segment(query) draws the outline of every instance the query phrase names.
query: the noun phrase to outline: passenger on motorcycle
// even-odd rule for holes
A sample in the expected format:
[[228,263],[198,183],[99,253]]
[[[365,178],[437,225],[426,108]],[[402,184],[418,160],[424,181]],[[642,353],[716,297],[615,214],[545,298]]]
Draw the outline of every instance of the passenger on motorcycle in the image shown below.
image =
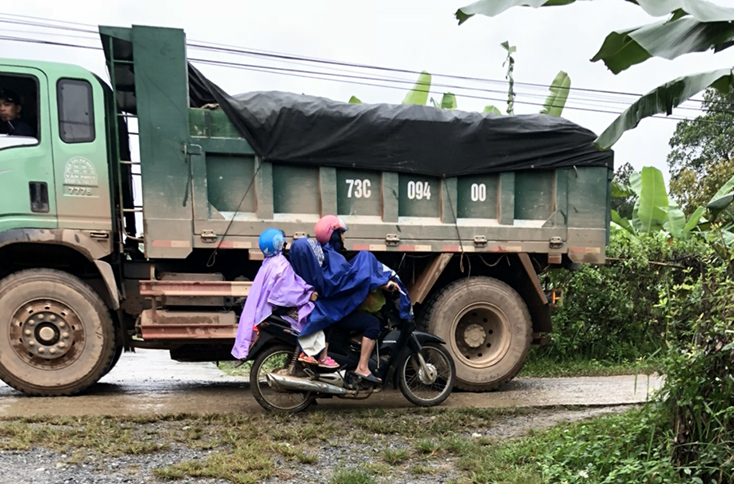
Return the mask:
[[[259,238],[259,246],[265,259],[252,284],[241,315],[232,355],[239,359],[245,359],[248,355],[254,327],[271,315],[276,307],[296,309],[291,316],[284,316],[296,330],[301,330],[318,297],[318,293],[298,276],[282,253],[285,247],[285,239],[282,231],[272,228],[264,231]],[[326,356],[325,351],[318,362],[328,368],[336,368],[338,364]]]
[[379,288],[390,290],[399,289],[401,294],[400,300],[401,317],[412,318],[412,311],[410,301],[407,295],[400,287],[395,273],[381,263],[369,252],[359,252],[351,261],[347,261],[341,253],[343,246],[343,235],[348,228],[338,217],[331,215],[323,217],[316,225],[315,234],[318,242],[308,239],[299,239],[294,242],[290,251],[291,264],[296,273],[319,292],[319,298],[301,331],[303,337],[320,330],[335,326],[350,331],[359,331],[363,333],[360,359],[355,373],[369,383],[378,384],[382,381],[372,374],[367,365],[380,330],[380,321],[374,316],[357,310],[364,301],[370,292]]

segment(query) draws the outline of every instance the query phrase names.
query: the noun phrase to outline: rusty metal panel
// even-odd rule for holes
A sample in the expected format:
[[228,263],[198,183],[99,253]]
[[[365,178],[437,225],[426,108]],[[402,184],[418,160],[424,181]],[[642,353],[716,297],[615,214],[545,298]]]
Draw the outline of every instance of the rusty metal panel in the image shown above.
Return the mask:
[[237,320],[234,312],[194,312],[158,310],[146,309],[141,314],[139,324],[140,335],[146,340],[188,340],[197,339],[201,340],[222,339],[234,339],[237,331]]
[[160,297],[183,296],[193,297],[198,296],[204,296],[245,297],[249,294],[249,289],[252,283],[244,281],[171,281],[145,280],[140,282],[140,295],[146,297]]
[[436,281],[438,279],[453,256],[453,253],[441,253],[433,259],[433,260],[424,270],[415,284],[408,288],[408,290],[411,300],[414,304],[422,303],[432,288]]

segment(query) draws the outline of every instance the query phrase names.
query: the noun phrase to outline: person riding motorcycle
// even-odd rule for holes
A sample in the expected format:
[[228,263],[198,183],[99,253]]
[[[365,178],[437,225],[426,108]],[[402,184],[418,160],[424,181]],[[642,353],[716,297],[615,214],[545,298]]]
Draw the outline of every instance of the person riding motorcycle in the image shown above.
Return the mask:
[[[283,232],[279,229],[271,228],[265,230],[260,236],[258,241],[259,247],[265,259],[254,280],[245,303],[239,322],[234,346],[231,354],[242,361],[248,356],[254,328],[272,314],[275,310],[292,309],[289,313],[282,315],[295,330],[300,330],[314,307],[314,303],[318,298],[318,293],[297,275],[283,254],[286,244]],[[325,349],[318,359],[313,358],[313,363],[325,368],[338,368],[338,363],[328,357]]]
[[327,215],[318,221],[314,230],[317,241],[304,238],[295,241],[290,250],[290,260],[295,273],[318,292],[319,296],[300,333],[302,337],[333,326],[349,331],[358,331],[363,333],[359,363],[354,373],[370,384],[380,384],[381,380],[370,372],[368,363],[380,330],[380,322],[375,316],[357,310],[371,292],[379,288],[400,291],[400,313],[403,318],[412,318],[412,308],[407,294],[401,288],[396,274],[377,260],[371,252],[359,252],[351,261],[347,261],[341,253],[343,246],[343,235],[347,230],[346,226],[337,216]]

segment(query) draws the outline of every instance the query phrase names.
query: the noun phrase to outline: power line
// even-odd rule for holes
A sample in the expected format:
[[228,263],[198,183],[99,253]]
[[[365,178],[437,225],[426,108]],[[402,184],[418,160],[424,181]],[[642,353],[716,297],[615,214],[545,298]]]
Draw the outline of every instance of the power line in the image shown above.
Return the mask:
[[[271,71],[281,70],[284,72],[310,74],[310,78],[326,80],[321,77],[313,77],[313,75],[340,77],[352,79],[409,84],[413,86],[414,80],[372,77],[332,73],[320,71],[287,69],[268,66]],[[5,35],[4,40],[34,43],[42,43],[48,45],[93,49],[95,47],[36,39],[14,38]],[[434,88],[440,87],[444,88],[475,92],[485,92],[503,95],[505,91],[490,89],[439,83],[432,83]],[[584,101],[598,102],[610,104],[622,104],[627,105],[628,101],[580,97],[578,98],[571,98],[571,102]],[[235,63],[223,61],[213,61],[209,59],[204,60],[198,59],[209,63],[216,62],[220,65],[226,65],[234,67],[246,67],[262,69],[267,66]],[[569,104],[568,109],[577,109],[582,111],[612,113],[612,112],[599,109],[575,108]],[[517,95],[524,95],[530,97],[539,97],[546,98],[547,94],[538,94],[517,92]],[[702,112],[700,108],[684,106],[679,106],[678,109]],[[464,97],[476,99],[483,99],[482,97],[459,93]],[[487,100],[498,101],[492,98],[486,98]]]
[[[422,71],[346,62],[330,59],[302,56],[263,50],[240,47],[203,41],[193,40],[187,43],[188,47],[221,53],[252,56],[283,60],[315,63],[333,66],[338,66],[415,75],[420,75]],[[27,25],[37,26],[93,34],[99,34],[96,30],[81,29],[77,27],[67,27],[56,25],[51,25],[24,20],[4,20],[0,18],[0,22],[18,23],[23,22]],[[505,80],[440,73],[433,73],[432,75],[445,78],[477,82],[500,83],[504,85]],[[588,92],[595,93],[640,97],[640,93],[577,87],[569,87],[570,91]],[[75,22],[63,21],[11,14],[0,14],[0,16],[18,17],[44,21],[93,27],[92,25]],[[516,85],[542,88],[547,89],[548,85],[544,84],[515,81]],[[699,99],[691,99],[692,102],[704,102]]]
[[[313,79],[383,88],[398,89],[402,88],[394,86],[329,78],[324,76],[330,76],[392,82],[413,82],[401,80],[392,80],[355,76],[338,75],[330,73],[282,68],[267,66],[220,61],[209,59],[200,59],[192,58],[190,61],[224,67],[234,67],[242,69]],[[0,36],[0,40],[4,40],[39,44],[96,50],[103,50],[99,47],[38,39],[30,39],[6,36]],[[566,105],[564,109],[619,115],[620,112]],[[504,102],[506,99],[499,99],[482,96],[475,96],[467,94],[461,94],[463,97],[496,102]],[[679,121],[689,119],[672,116],[660,116],[656,115],[655,118]],[[544,104],[518,100],[518,104],[537,106],[544,106]],[[476,90],[478,89],[459,86],[452,86],[461,89]],[[485,92],[503,93],[504,91],[489,90],[484,89]],[[523,94],[529,96],[533,94]]]

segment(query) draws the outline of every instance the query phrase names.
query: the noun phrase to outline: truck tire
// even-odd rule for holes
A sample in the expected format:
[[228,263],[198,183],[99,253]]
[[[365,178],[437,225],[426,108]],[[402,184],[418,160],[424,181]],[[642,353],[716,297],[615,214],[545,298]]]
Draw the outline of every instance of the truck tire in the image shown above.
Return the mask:
[[105,376],[115,367],[118,362],[124,350],[124,346],[117,346],[113,357],[108,364],[104,370],[100,378]]
[[443,288],[430,302],[424,314],[424,319],[429,331],[447,342],[446,346],[453,358],[456,366],[456,388],[469,391],[484,391],[496,389],[513,378],[525,362],[532,339],[532,322],[527,306],[518,293],[504,282],[488,277],[473,277],[456,281]]
[[15,273],[0,281],[0,378],[15,389],[30,395],[56,396],[77,394],[96,383],[111,363],[115,355],[115,332],[109,312],[100,298],[88,285],[76,277],[63,272],[47,269],[33,269]]

